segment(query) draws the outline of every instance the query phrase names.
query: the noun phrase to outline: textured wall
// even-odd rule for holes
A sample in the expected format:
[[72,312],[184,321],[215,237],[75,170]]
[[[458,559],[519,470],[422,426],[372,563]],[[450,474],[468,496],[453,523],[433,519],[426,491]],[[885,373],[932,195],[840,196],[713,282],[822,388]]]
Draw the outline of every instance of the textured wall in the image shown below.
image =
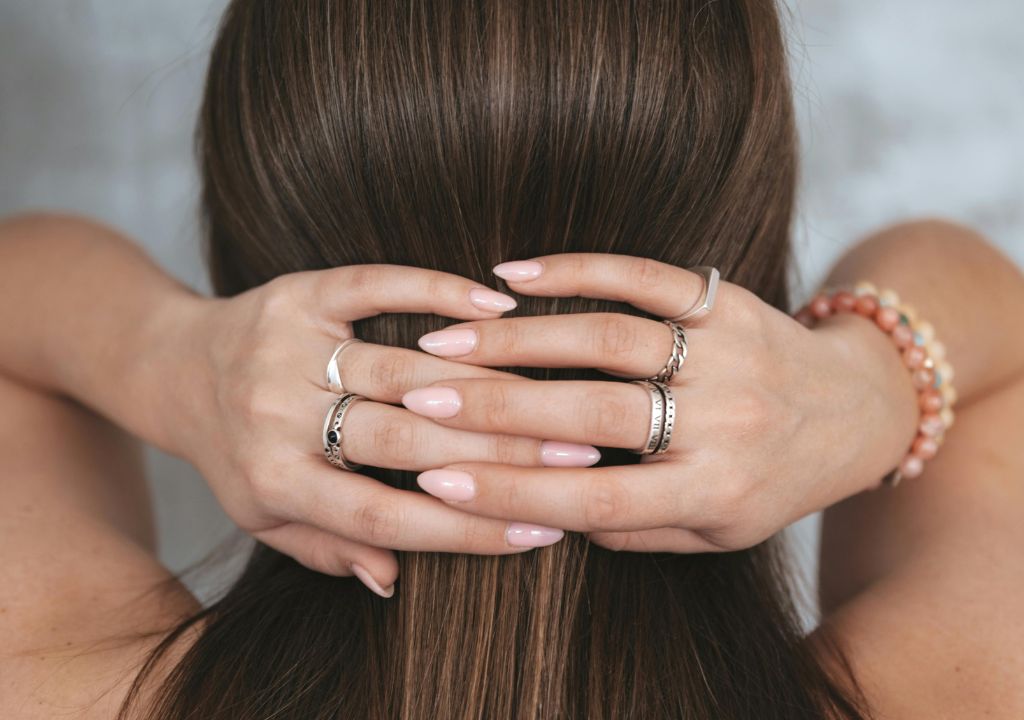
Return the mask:
[[[1018,36],[1024,24],[1024,4],[1017,0],[990,0],[982,5],[950,0],[790,0],[792,56],[804,149],[801,218],[797,231],[801,277],[809,288],[853,237],[885,222],[910,216],[939,214],[975,224],[1024,264],[1024,46]],[[0,0],[0,214],[41,207],[77,210],[109,221],[137,237],[162,264],[189,284],[204,287],[194,217],[196,190],[191,134],[207,52],[223,2],[215,0]],[[181,462],[154,452],[151,457],[163,556],[175,570],[194,562],[231,528],[197,475]],[[814,519],[797,528],[806,558],[813,554]]]

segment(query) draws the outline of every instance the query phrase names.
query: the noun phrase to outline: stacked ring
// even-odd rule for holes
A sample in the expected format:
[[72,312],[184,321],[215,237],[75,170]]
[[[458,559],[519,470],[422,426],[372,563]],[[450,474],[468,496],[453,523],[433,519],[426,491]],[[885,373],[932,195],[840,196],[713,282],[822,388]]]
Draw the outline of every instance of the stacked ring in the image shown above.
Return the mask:
[[716,268],[708,266],[697,266],[689,268],[690,271],[700,276],[702,280],[702,290],[698,301],[686,311],[674,317],[667,319],[673,322],[681,322],[687,320],[697,320],[710,313],[714,304],[720,277],[720,273]]
[[325,457],[333,466],[349,471],[357,470],[361,466],[348,460],[344,454],[342,444],[342,425],[350,407],[365,398],[353,393],[346,393],[337,398],[332,404],[328,411],[324,421],[322,437]]
[[674,395],[667,384],[653,380],[643,379],[630,382],[645,387],[648,391],[651,403],[651,416],[648,437],[643,447],[632,452],[642,455],[658,455],[666,452],[670,444],[674,427],[676,411]]

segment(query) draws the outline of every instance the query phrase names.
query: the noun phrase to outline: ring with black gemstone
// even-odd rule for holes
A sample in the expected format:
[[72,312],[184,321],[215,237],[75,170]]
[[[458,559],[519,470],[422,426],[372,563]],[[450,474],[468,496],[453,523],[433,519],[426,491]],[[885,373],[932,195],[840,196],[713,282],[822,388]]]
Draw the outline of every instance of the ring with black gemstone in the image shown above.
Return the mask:
[[352,393],[347,393],[338,397],[332,404],[325,417],[322,436],[325,458],[334,466],[344,470],[351,471],[359,469],[361,465],[349,461],[344,454],[342,444],[342,425],[349,409],[356,403],[366,398]]

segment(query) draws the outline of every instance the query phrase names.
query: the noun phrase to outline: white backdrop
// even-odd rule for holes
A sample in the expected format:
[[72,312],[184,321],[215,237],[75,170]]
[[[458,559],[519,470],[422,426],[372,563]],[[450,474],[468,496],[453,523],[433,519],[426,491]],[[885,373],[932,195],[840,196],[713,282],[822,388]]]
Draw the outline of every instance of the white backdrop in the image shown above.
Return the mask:
[[[1019,0],[992,0],[978,5],[955,0],[790,0],[793,69],[802,130],[804,171],[797,239],[800,278],[809,289],[852,238],[887,222],[912,216],[939,215],[967,222],[983,231],[1024,264],[1024,42],[1024,4]],[[166,268],[193,286],[205,288],[195,222],[196,181],[191,138],[207,53],[224,0],[0,0],[0,214],[40,208],[75,210],[104,219],[138,238]],[[156,497],[163,559],[175,570],[199,559],[232,529],[199,477],[186,464],[153,451],[151,479]],[[797,531],[806,570],[813,570],[815,518],[802,522]]]

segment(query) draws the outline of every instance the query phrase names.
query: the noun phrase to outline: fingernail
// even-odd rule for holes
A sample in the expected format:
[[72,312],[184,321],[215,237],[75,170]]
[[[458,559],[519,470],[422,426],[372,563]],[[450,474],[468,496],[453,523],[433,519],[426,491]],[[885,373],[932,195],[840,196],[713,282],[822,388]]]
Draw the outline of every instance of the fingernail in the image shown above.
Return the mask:
[[562,530],[542,526],[523,523],[510,523],[506,530],[506,539],[509,545],[520,547],[539,547],[551,545],[559,541],[565,535]]
[[477,334],[475,330],[468,328],[450,329],[430,333],[421,337],[418,342],[419,346],[425,351],[440,357],[454,357],[468,354],[475,349],[477,342]]
[[588,467],[600,461],[601,455],[597,448],[587,445],[583,445],[553,441],[543,441],[541,445],[541,461],[544,466],[557,467]]
[[467,472],[441,469],[424,471],[416,478],[420,487],[432,495],[446,501],[467,501],[475,497],[475,484],[473,476]]
[[513,309],[517,306],[517,302],[511,297],[502,293],[486,288],[481,287],[472,289],[469,294],[470,302],[479,309],[491,312],[505,312]]
[[353,563],[351,567],[354,574],[363,584],[376,594],[384,598],[389,598],[393,596],[395,588],[393,584],[386,588],[384,588],[371,576],[367,570],[360,565]]
[[541,275],[543,271],[543,266],[539,261],[514,261],[502,263],[494,267],[492,271],[494,274],[510,282],[523,282],[535,279]]
[[430,387],[411,390],[402,396],[402,404],[411,411],[429,418],[449,418],[455,416],[461,408],[461,398],[458,392],[452,388],[442,387]]

